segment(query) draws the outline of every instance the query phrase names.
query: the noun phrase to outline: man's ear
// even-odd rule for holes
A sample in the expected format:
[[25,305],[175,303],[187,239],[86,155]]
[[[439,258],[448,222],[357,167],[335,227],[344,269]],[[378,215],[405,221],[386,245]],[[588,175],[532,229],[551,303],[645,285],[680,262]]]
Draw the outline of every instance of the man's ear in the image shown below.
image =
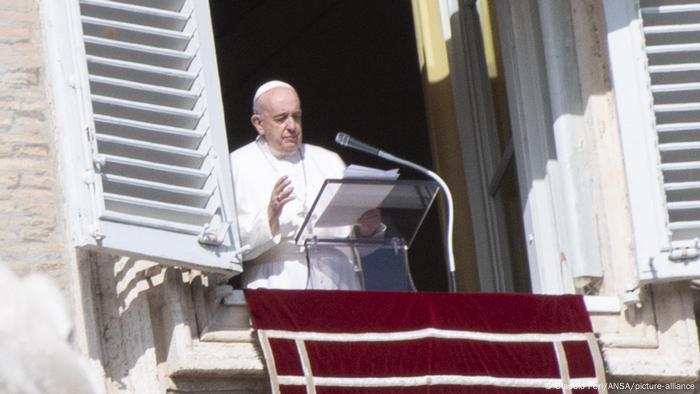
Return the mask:
[[250,119],[252,125],[253,125],[260,135],[264,135],[264,129],[262,125],[262,119],[260,115],[258,114],[253,114]]

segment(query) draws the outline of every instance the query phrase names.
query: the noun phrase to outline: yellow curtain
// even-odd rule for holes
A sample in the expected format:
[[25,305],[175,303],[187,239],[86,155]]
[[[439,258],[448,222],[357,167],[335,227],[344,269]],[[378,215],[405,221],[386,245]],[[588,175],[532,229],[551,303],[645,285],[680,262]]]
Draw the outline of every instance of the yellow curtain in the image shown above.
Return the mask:
[[[457,278],[457,286],[460,291],[479,291],[479,283],[470,213],[457,124],[454,106],[447,47],[441,25],[439,2],[434,0],[412,0],[413,14],[418,54],[421,71],[434,169],[449,185],[454,198],[455,212],[454,249]],[[440,207],[444,214],[444,205]],[[447,216],[443,214],[443,222]]]

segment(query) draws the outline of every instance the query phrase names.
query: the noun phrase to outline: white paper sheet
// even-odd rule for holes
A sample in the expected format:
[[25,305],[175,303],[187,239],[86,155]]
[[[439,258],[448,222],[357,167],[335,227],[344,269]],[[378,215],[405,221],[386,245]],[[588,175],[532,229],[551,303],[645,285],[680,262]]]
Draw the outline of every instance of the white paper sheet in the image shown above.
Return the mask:
[[344,178],[354,178],[377,179],[383,179],[394,180],[398,179],[399,175],[399,169],[382,170],[374,168],[352,164],[347,167],[344,174]]
[[[393,185],[373,184],[328,184],[324,193],[316,208],[321,213],[315,223],[315,227],[330,227],[354,225],[364,212],[379,207],[382,202],[393,189]],[[396,180],[399,175],[398,169],[382,170],[356,165],[351,165],[346,169],[344,177],[349,179],[356,178],[387,180]]]

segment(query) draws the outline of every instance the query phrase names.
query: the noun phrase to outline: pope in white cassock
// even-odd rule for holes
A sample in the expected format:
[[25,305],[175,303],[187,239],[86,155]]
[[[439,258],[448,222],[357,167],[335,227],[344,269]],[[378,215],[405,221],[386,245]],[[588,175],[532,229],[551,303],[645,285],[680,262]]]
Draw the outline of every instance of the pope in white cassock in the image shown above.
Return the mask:
[[[296,91],[290,84],[280,81],[270,81],[260,86],[254,95],[251,122],[259,134],[256,140],[232,152],[230,156],[233,175],[241,242],[251,248],[244,256],[243,285],[248,288],[259,288],[302,289],[307,288],[309,276],[304,248],[295,244],[294,238],[325,179],[342,179],[346,165],[337,154],[320,147],[302,143],[302,113],[300,101]],[[324,288],[355,289],[360,287],[350,256],[342,255],[330,260],[319,278]],[[382,225],[379,210],[370,210],[359,218],[355,230],[356,236],[370,236]]]

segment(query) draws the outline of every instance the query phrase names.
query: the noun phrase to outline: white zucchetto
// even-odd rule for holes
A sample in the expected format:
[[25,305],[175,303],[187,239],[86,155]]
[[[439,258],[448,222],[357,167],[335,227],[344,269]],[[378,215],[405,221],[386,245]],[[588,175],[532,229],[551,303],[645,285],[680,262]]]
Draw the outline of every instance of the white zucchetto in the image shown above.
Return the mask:
[[253,104],[257,101],[259,97],[273,89],[277,88],[282,87],[288,88],[294,90],[294,88],[289,84],[285,82],[277,80],[273,80],[265,83],[259,86],[259,87],[256,91],[253,100]]

